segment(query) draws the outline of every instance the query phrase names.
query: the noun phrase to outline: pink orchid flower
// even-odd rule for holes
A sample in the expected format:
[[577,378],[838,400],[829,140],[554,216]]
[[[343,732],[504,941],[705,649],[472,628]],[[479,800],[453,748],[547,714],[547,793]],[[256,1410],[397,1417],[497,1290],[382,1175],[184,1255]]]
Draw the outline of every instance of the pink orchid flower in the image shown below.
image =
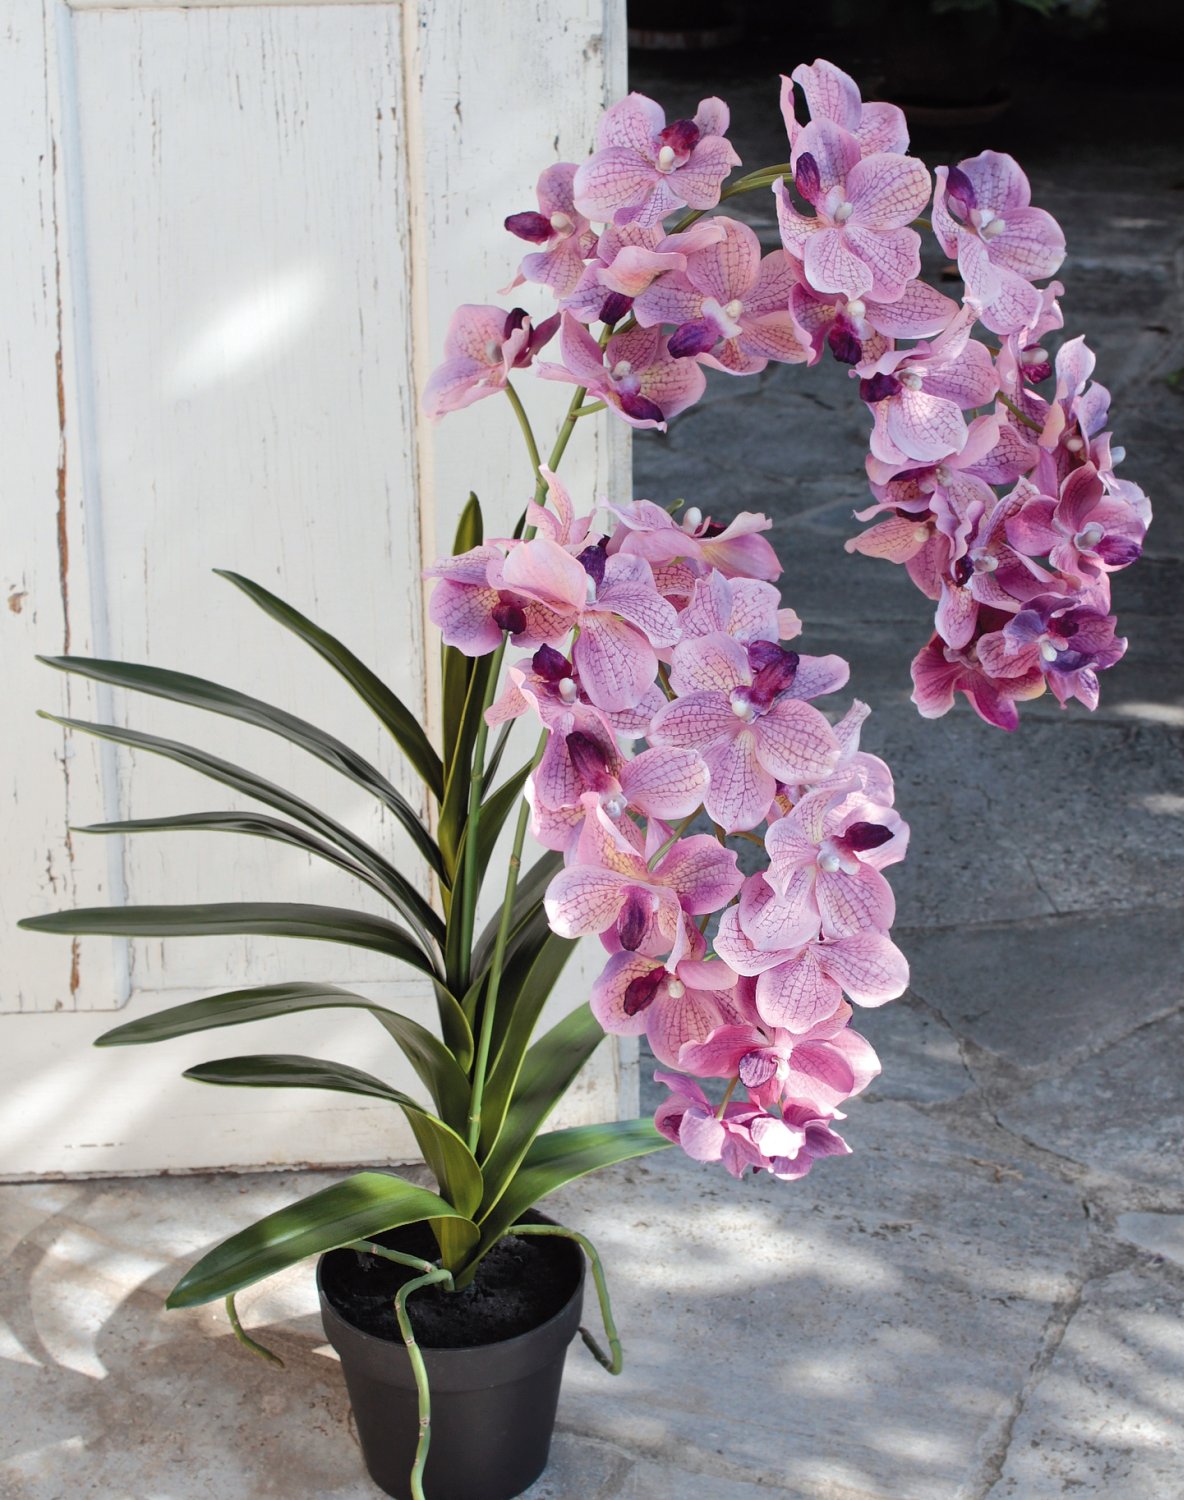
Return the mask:
[[1074,697],[1091,710],[1097,707],[1099,696],[1098,672],[1114,664],[1125,653],[1127,640],[1115,637],[1115,617],[1055,595],[1034,600],[997,631],[983,635],[976,644],[977,656],[994,679],[1026,675],[1034,669],[1040,670],[1063,708]]
[[630,311],[636,298],[662,273],[685,270],[687,253],[723,239],[724,231],[716,219],[701,220],[680,233],[667,235],[660,225],[644,229],[637,224],[607,225],[596,244],[595,259],[586,265],[579,281],[562,305],[583,324],[599,320],[611,327]]
[[1046,689],[1042,672],[1034,665],[1022,673],[1004,678],[994,678],[970,651],[951,647],[935,634],[910,665],[915,689],[910,699],[924,718],[941,717],[953,707],[957,693],[962,693],[982,719],[988,723],[1011,732],[1018,728],[1019,718],[1015,702],[1039,696]]
[[[606,726],[610,734],[626,740],[637,739],[646,733],[653,716],[667,700],[659,684],[655,682],[634,708],[622,710],[592,709],[581,686],[577,669],[570,660],[554,648],[544,645],[530,657],[521,659],[509,668],[505,688],[486,713],[486,721],[492,728],[533,710],[545,728],[554,729],[561,714],[586,708],[593,716],[592,725]],[[570,728],[583,728],[579,722],[573,722]]]
[[905,288],[920,273],[920,236],[909,226],[930,199],[929,172],[917,158],[881,151],[865,157],[856,136],[830,120],[814,119],[799,133],[791,154],[795,187],[800,198],[814,209],[813,215],[803,214],[795,205],[783,178],[773,186],[783,247],[802,263],[807,284],[816,292],[891,303],[902,296]]
[[1019,550],[1030,556],[1048,556],[1050,565],[1075,584],[1127,567],[1140,556],[1146,529],[1144,521],[1124,499],[1107,496],[1103,482],[1091,463],[1072,471],[1062,484],[1058,498],[1037,495],[1027,500],[1007,521],[1007,539]]
[[429,619],[440,629],[445,644],[453,646],[469,656],[484,656],[499,646],[506,631],[516,646],[531,646],[562,639],[567,632],[566,618],[545,604],[502,586],[501,575],[506,555],[503,548],[489,542],[456,556],[443,559],[423,571],[425,576],[438,579],[429,606]]
[[540,377],[583,386],[591,398],[603,401],[636,428],[656,427],[664,431],[667,421],[697,401],[705,389],[705,374],[695,361],[676,359],[669,351],[659,329],[632,328],[610,338],[604,350],[577,320],[566,312],[562,316],[561,351],[564,364],[540,363],[535,368]]
[[710,635],[682,643],[674,650],[671,683],[679,696],[655,715],[650,742],[699,749],[711,775],[705,805],[710,817],[730,832],[754,828],[763,820],[780,783],[808,781],[830,772],[839,754],[838,742],[824,716],[804,700],[844,685],[849,668],[839,657],[802,657],[771,642],[757,641],[745,648],[726,635]]
[[986,151],[951,168],[937,167],[932,226],[946,254],[957,259],[967,294],[981,307],[981,319],[992,332],[1007,334],[1032,322],[1040,310],[1041,296],[1032,283],[1056,273],[1065,256],[1065,239],[1059,225],[1046,211],[1030,207],[1031,193],[1027,177],[1009,154]]
[[821,360],[823,348],[828,347],[836,360],[847,365],[870,364],[892,349],[895,338],[921,339],[942,333],[958,313],[958,304],[922,281],[910,281],[895,302],[879,302],[866,297],[850,298],[841,293],[827,295],[817,292],[800,280],[791,293],[790,310],[797,323],[808,335],[812,351],[811,365]]
[[682,1045],[676,1066],[698,1077],[738,1077],[755,1103],[769,1112],[790,1100],[807,1101],[829,1110],[866,1088],[880,1070],[878,1058],[867,1040],[847,1027],[852,1015],[851,1006],[842,1003],[833,1015],[801,1034],[766,1025],[755,1008],[752,980],[740,980],[735,997],[743,1018],[739,1024],[721,1025],[701,1041],[688,1041]]
[[860,396],[874,411],[874,425],[870,443],[873,457],[902,469],[912,463],[937,463],[963,451],[969,433],[962,411],[992,403],[998,389],[998,377],[986,346],[968,337],[974,322],[974,309],[968,308],[935,340],[885,354],[870,366],[861,367]]
[[706,365],[737,375],[759,373],[771,360],[800,364],[808,358],[808,341],[789,310],[790,296],[797,278],[794,262],[784,251],[775,251],[762,259],[759,241],[748,225],[724,217],[716,221],[724,230],[724,239],[687,255],[684,271],[672,271],[655,280],[634,302],[633,311],[641,326],[679,325],[669,341],[669,351],[677,357],[697,357]]
[[706,768],[696,751],[653,746],[628,761],[590,725],[568,729],[561,722],[552,727],[544,753],[532,778],[532,832],[546,847],[564,851],[586,815],[585,795],[593,793],[608,816],[616,822],[630,810],[667,822],[687,817],[699,807],[709,779]]
[[876,1007],[900,996],[908,986],[909,970],[905,957],[883,932],[866,929],[832,940],[805,937],[803,917],[779,899],[763,875],[757,874],[746,879],[739,905],[729,907],[721,917],[715,940],[715,950],[739,975],[756,976],[755,1005],[763,1021],[800,1035],[836,1013],[845,994],[857,1004]]
[[558,314],[534,327],[524,310],[517,308],[508,313],[498,307],[468,304],[457,307],[445,338],[445,360],[430,376],[422,395],[422,410],[434,420],[502,390],[512,369],[528,366],[540,349],[550,340],[558,326]]
[[656,1071],[653,1078],[673,1091],[655,1113],[655,1127],[693,1159],[704,1162],[721,1162],[734,1177],[741,1178],[747,1170],[767,1171],[782,1180],[797,1180],[806,1175],[817,1158],[851,1152],[845,1141],[830,1128],[829,1120],[843,1117],[836,1111],[825,1111],[814,1105],[789,1104],[775,1116],[750,1103],[730,1102],[720,1116],[696,1081],[678,1074]]
[[681,522],[661,507],[648,500],[637,500],[625,505],[611,505],[607,507],[621,522],[609,541],[610,554],[618,552],[645,557],[653,566],[684,559],[700,570],[713,568],[725,576],[773,581],[783,569],[773,548],[760,533],[771,529],[772,522],[762,513],[740,512],[726,527],[718,524],[694,505],[682,514]]
[[781,606],[779,591],[772,585],[759,579],[745,578],[729,579],[716,568],[696,579],[688,604],[679,616],[683,641],[720,632],[746,646],[757,640],[788,641],[800,634],[803,625],[795,611]]
[[701,1041],[736,1017],[732,996],[738,978],[720,959],[705,960],[696,954],[702,946],[701,939],[688,956],[672,964],[655,964],[653,960],[637,953],[623,952],[612,955],[591,990],[590,1003],[594,1015],[608,1033],[622,1035],[646,1035],[656,1059],[669,1066],[679,1066],[680,1047]]
[[596,236],[588,221],[574,206],[573,185],[577,167],[570,163],[558,163],[546,169],[539,178],[537,185],[538,211],[527,211],[510,215],[505,221],[505,228],[518,237],[541,248],[524,258],[517,276],[504,291],[508,292],[525,281],[544,285],[560,300],[571,293],[583,274],[585,261],[595,250]]
[[571,653],[583,689],[594,706],[610,711],[634,708],[652,687],[657,669],[656,647],[672,646],[679,636],[674,608],[656,592],[650,567],[641,557],[607,556],[602,545],[588,546],[575,558],[551,538],[540,535],[512,550],[501,569],[501,581],[516,593],[542,605],[564,623],[564,632],[577,627],[580,632]]
[[894,784],[890,770],[882,759],[860,748],[862,728],[871,711],[867,704],[857,699],[848,711],[832,728],[839,747],[839,755],[834,767],[828,775],[807,785],[787,785],[770,810],[770,821],[789,814],[794,804],[810,791],[841,793],[845,799],[861,799],[883,808],[891,808],[894,802]]
[[909,139],[906,117],[898,106],[881,102],[863,103],[857,84],[850,76],[826,60],[818,59],[811,65],[800,64],[793,72],[791,79],[781,75],[780,105],[791,147],[795,146],[804,128],[795,116],[792,84],[797,83],[802,90],[812,120],[826,119],[857,138],[863,156],[884,152],[899,153],[907,152]]
[[592,219],[651,227],[679,208],[709,209],[719,202],[723,180],[741,160],[724,137],[729,121],[728,107],[715,97],[701,101],[694,118],[666,124],[664,112],[656,102],[639,93],[633,93],[606,111],[597,127],[597,151],[578,169],[575,180],[575,202],[580,211]]
[[552,879],[543,901],[551,928],[565,938],[599,934],[614,947],[656,958],[672,952],[680,958],[690,943],[685,917],[714,913],[734,897],[742,882],[734,853],[709,836],[697,835],[677,841],[650,869],[645,857],[640,832],[630,819],[613,820],[600,805],[598,797],[589,793],[585,800],[585,820],[570,865]]
[[765,839],[770,862],[766,878],[789,913],[790,925],[808,916],[812,925],[832,939],[866,929],[888,930],[896,913],[893,894],[881,871],[884,866],[904,858],[909,830],[894,810],[858,800],[853,804],[841,791],[813,792],[800,799],[791,812],[771,825]]

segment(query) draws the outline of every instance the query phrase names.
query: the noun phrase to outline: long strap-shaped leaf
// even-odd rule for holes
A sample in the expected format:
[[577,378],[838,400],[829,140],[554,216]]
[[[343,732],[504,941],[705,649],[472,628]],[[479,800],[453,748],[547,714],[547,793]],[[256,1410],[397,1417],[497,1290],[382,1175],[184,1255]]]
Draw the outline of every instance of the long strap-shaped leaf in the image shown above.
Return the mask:
[[426,953],[444,938],[443,923],[427,901],[393,865],[341,824],[297,796],[236,765],[188,745],[138,731],[61,717],[42,712],[40,716],[103,740],[155,753],[241,792],[297,820],[334,843],[383,882],[389,898],[413,926],[422,939]]
[[359,695],[392,735],[438,801],[444,797],[443,764],[417,718],[382,680],[345,646],[298,611],[258,584],[232,571],[216,569],[216,573],[238,587],[272,618],[302,639],[337,671]]
[[447,1125],[410,1096],[370,1074],[347,1065],[300,1055],[245,1055],[209,1061],[186,1070],[183,1076],[205,1083],[230,1086],[312,1088],[384,1099],[399,1106],[408,1120],[426,1160],[448,1200],[465,1218],[474,1215],[482,1196],[482,1173],[464,1141]]
[[196,1033],[310,1010],[329,1009],[363,1009],[371,1013],[395,1041],[430,1092],[441,1118],[455,1129],[466,1121],[468,1102],[468,1080],[452,1054],[434,1034],[410,1018],[352,992],[333,985],[302,982],[291,982],[222,993],[161,1010],[114,1028],[95,1040],[98,1047],[146,1044]]
[[435,1193],[390,1174],[363,1171],[269,1215],[220,1243],[189,1269],[169,1294],[167,1306],[174,1308],[198,1305],[230,1295],[307,1258],[402,1225],[440,1218],[456,1218],[462,1225],[470,1222]]
[[536,1137],[508,1188],[490,1212],[480,1220],[481,1238],[476,1255],[457,1285],[470,1281],[476,1263],[521,1215],[543,1197],[568,1182],[593,1171],[670,1147],[672,1143],[659,1133],[649,1118],[567,1128]]
[[[505,1115],[499,1131],[492,1126],[488,1136],[492,1147],[482,1146],[482,1171],[486,1186],[481,1210],[488,1212],[504,1191],[547,1118],[606,1034],[586,1003],[563,1018],[530,1048],[514,1080],[508,1105],[497,1099],[499,1117]],[[492,1075],[485,1089],[484,1104],[488,1108],[498,1080]],[[483,1107],[482,1122],[484,1139],[487,1114]]]
[[265,814],[237,811],[223,811],[126,820],[72,827],[72,832],[88,834],[131,834],[156,831],[205,831],[230,832],[259,837],[285,844],[316,855],[364,882],[386,899],[391,900],[389,889],[365,868],[345,855],[338,849],[295,824]]
[[[538,859],[518,882],[511,918],[510,952],[514,944],[514,935],[521,932],[523,925],[539,908],[547,886],[558,871],[563,868],[563,857],[561,853],[549,851]],[[481,975],[488,967],[492,958],[499,922],[500,914],[490,919],[474,946],[472,972],[475,977]]]
[[245,935],[290,937],[336,942],[384,953],[432,975],[432,964],[409,933],[394,923],[361,911],[303,903],[239,903],[79,908],[22,919],[18,925],[29,930],[61,934],[142,937]]
[[443,877],[444,869],[439,848],[407,799],[366,759],[330,733],[274,705],[205,679],[148,665],[70,656],[38,658],[54,668],[116,686],[217,713],[275,733],[319,758],[381,801],[400,822],[434,870]]

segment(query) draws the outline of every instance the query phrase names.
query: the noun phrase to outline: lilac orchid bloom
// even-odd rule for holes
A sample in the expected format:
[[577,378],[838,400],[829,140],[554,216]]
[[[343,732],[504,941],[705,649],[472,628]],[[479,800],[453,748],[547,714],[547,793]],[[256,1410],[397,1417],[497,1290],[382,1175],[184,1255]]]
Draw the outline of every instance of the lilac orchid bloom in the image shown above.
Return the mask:
[[652,957],[683,956],[691,942],[685,917],[713,913],[730,901],[742,884],[735,853],[708,836],[697,835],[677,841],[651,868],[647,862],[640,832],[630,819],[612,820],[594,793],[585,795],[585,820],[568,867],[553,878],[543,901],[551,928],[565,938],[598,934],[618,948]]
[[738,905],[728,907],[721,917],[714,950],[740,975],[756,976],[755,1005],[766,1023],[800,1034],[836,1013],[844,993],[857,1004],[876,1007],[900,996],[908,985],[909,972],[906,958],[883,932],[868,928],[832,940],[820,937],[815,919],[782,901],[761,873],[746,878]]
[[767,1024],[756,1009],[751,978],[739,980],[735,1000],[743,1019],[737,1024],[725,1024],[710,1032],[704,1040],[683,1043],[676,1066],[699,1077],[738,1077],[753,1101],[769,1112],[792,1100],[809,1101],[826,1109],[835,1107],[863,1090],[880,1071],[879,1060],[867,1040],[849,1029],[852,1008],[844,1002],[834,1014],[799,1035]]
[[584,386],[590,398],[602,400],[633,427],[665,429],[667,421],[698,400],[705,388],[705,376],[696,361],[677,359],[670,353],[660,329],[635,327],[611,337],[604,350],[571,314],[564,313],[560,343],[563,364],[539,363],[535,372],[543,378]]
[[597,130],[597,151],[576,171],[575,200],[579,210],[593,220],[653,227],[678,208],[709,209],[719,203],[723,180],[741,160],[724,136],[729,124],[729,110],[717,97],[702,100],[693,118],[666,124],[664,111],[653,100],[634,92],[603,114]]
[[595,248],[596,236],[588,221],[574,206],[573,187],[577,166],[570,163],[557,163],[543,172],[537,182],[538,211],[526,211],[507,216],[504,227],[519,238],[540,247],[535,252],[526,256],[515,279],[503,291],[503,295],[526,281],[546,286],[559,300],[571,293],[583,274],[585,262]]
[[857,84],[850,76],[826,60],[818,59],[811,65],[799,65],[789,78],[781,76],[780,105],[791,147],[795,147],[805,127],[796,120],[792,84],[797,83],[803,93],[812,120],[828,120],[855,137],[864,156],[882,152],[907,153],[909,138],[906,117],[898,106],[882,102],[863,103]]
[[1018,549],[1031,556],[1048,556],[1050,565],[1078,585],[1105,572],[1119,571],[1139,558],[1147,525],[1125,499],[1108,496],[1102,481],[1092,463],[1071,472],[1062,485],[1057,499],[1038,495],[1028,499],[1007,523],[1008,540]]
[[826,346],[838,362],[850,365],[870,364],[892,349],[895,338],[921,339],[935,336],[948,327],[958,313],[958,304],[922,281],[909,282],[897,300],[883,303],[867,297],[848,297],[843,293],[821,294],[805,283],[803,274],[791,292],[790,309],[796,322],[809,337],[812,353],[811,364],[818,363]]
[[1065,256],[1065,239],[1060,227],[1048,212],[1032,207],[1028,178],[1009,154],[986,151],[951,168],[937,166],[932,227],[945,253],[956,259],[969,297],[979,305],[983,324],[997,334],[1012,333],[1033,321],[1040,311],[1041,294],[1031,283],[1055,274]]
[[705,946],[700,938],[687,955],[676,962],[658,963],[643,955],[625,951],[610,956],[605,968],[593,985],[590,997],[592,1011],[607,1032],[620,1035],[646,1035],[657,1060],[669,1066],[679,1066],[680,1049],[689,1043],[703,1042],[711,1033],[739,1017],[732,998],[738,978],[720,959],[705,960],[700,953]]
[[583,324],[599,320],[610,326],[621,320],[632,308],[635,299],[663,273],[685,271],[687,254],[723,239],[724,232],[716,220],[701,220],[680,233],[667,235],[660,225],[644,228],[635,224],[607,225],[596,244],[595,258],[586,265],[576,286],[560,304]]
[[713,567],[709,572],[696,579],[688,603],[679,616],[683,641],[718,633],[728,635],[745,647],[756,640],[789,641],[801,633],[802,623],[795,611],[781,606],[779,592],[773,585],[755,578],[729,578]]
[[1097,706],[1099,691],[1097,672],[1114,664],[1126,651],[1127,640],[1115,637],[1115,618],[1101,611],[1053,595],[1035,599],[997,631],[982,636],[976,645],[980,661],[994,679],[1028,675],[1033,669],[1040,670],[1063,708],[1074,697],[1091,710]]
[[657,669],[656,647],[672,646],[678,638],[677,616],[672,606],[656,592],[650,567],[641,557],[607,556],[602,545],[587,546],[576,558],[549,537],[539,535],[513,549],[501,568],[501,582],[526,599],[537,601],[563,623],[563,633],[579,627],[571,657],[588,698],[596,707],[610,711],[634,708],[651,688]]
[[429,606],[429,618],[440,629],[444,642],[470,656],[484,656],[497,648],[508,631],[515,646],[533,646],[562,639],[568,630],[564,617],[545,604],[502,586],[501,577],[506,555],[502,547],[489,543],[440,561],[424,571],[424,576],[438,579]]
[[917,158],[881,151],[864,157],[857,137],[826,118],[813,119],[798,135],[791,154],[796,194],[815,211],[810,216],[799,211],[783,178],[773,185],[783,248],[802,263],[806,282],[815,292],[892,303],[920,273],[920,236],[909,226],[930,200],[930,173]]
[[770,825],[765,842],[770,861],[766,878],[787,911],[787,922],[792,928],[805,920],[829,938],[843,937],[864,929],[888,930],[896,913],[892,891],[880,870],[904,857],[909,830],[895,811],[858,799],[853,802],[840,789],[811,792],[800,799],[789,814]]
[[782,1180],[798,1180],[809,1172],[815,1160],[825,1156],[850,1153],[847,1143],[830,1128],[829,1121],[842,1115],[807,1104],[790,1104],[774,1115],[751,1103],[732,1102],[719,1114],[696,1081],[679,1074],[656,1071],[653,1078],[673,1091],[655,1113],[655,1127],[694,1159],[703,1162],[720,1162],[737,1179],[747,1171],[767,1171]]
[[1043,673],[1034,665],[1021,673],[1003,678],[994,678],[972,652],[950,646],[935,634],[910,665],[915,689],[910,699],[924,718],[941,717],[954,706],[956,694],[962,693],[981,718],[990,724],[1011,732],[1017,729],[1019,721],[1016,702],[1039,696],[1045,689]]
[[969,435],[964,410],[991,404],[998,390],[998,378],[988,349],[968,336],[974,322],[974,309],[967,309],[934,340],[885,354],[869,366],[859,367],[861,397],[874,410],[874,425],[870,443],[872,455],[879,461],[905,469],[912,463],[935,463],[962,452]]
[[758,237],[746,224],[722,217],[715,222],[724,228],[724,239],[686,255],[685,270],[662,275],[636,297],[633,311],[640,325],[679,324],[669,341],[669,351],[677,357],[695,357],[708,366],[736,375],[759,373],[771,360],[802,364],[809,356],[808,340],[789,311],[790,297],[797,279],[794,262],[783,250],[762,257]]
[[774,550],[761,533],[770,529],[772,523],[763,513],[741,512],[726,527],[716,524],[697,507],[687,508],[680,524],[668,511],[648,500],[641,500],[608,507],[620,523],[610,540],[609,551],[644,557],[653,565],[684,559],[699,569],[715,569],[724,576],[773,581],[783,570]]
[[708,814],[728,832],[751,829],[763,821],[780,783],[807,781],[828,774],[838,757],[839,745],[825,717],[804,700],[839,688],[847,681],[848,665],[837,657],[802,657],[771,642],[757,641],[745,648],[728,636],[715,634],[683,642],[674,650],[670,682],[678,696],[655,715],[650,742],[699,749],[711,776],[705,803]]
[[558,314],[535,327],[524,310],[517,308],[508,313],[494,306],[462,305],[455,311],[445,338],[445,359],[426,382],[422,398],[422,411],[434,420],[502,390],[512,369],[527,367],[558,329]]

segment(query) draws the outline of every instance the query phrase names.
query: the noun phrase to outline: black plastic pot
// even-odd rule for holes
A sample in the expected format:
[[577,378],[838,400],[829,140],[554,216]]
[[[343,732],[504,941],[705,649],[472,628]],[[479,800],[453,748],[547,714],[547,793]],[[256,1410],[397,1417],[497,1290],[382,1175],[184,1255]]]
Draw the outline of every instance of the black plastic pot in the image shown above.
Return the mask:
[[[547,1321],[520,1336],[471,1348],[421,1348],[431,1390],[431,1442],[424,1475],[424,1491],[431,1500],[512,1500],[538,1478],[547,1464],[567,1348],[580,1324],[584,1284],[584,1257],[574,1243],[562,1242],[570,1254],[572,1293],[564,1307]],[[403,1344],[367,1333],[350,1324],[327,1300],[322,1282],[323,1256],[316,1274],[326,1338],[340,1356],[364,1460],[374,1482],[397,1500],[410,1500],[410,1477],[418,1435],[418,1399],[413,1372]],[[383,1236],[384,1242],[399,1249],[397,1237]]]

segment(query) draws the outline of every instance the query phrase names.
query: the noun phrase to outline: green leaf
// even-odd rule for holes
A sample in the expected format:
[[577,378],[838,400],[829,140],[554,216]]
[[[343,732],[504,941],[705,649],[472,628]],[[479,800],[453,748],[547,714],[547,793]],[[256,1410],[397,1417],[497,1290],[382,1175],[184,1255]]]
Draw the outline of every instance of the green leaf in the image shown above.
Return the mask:
[[[519,803],[523,786],[532,768],[528,763],[482,803],[478,819],[477,855],[478,865],[477,892],[481,890],[482,877],[492,861],[495,844],[509,814]],[[457,920],[450,920],[447,927],[444,950],[445,972],[459,982],[468,967],[464,960],[469,957],[461,952],[464,943],[463,930],[458,907]],[[464,865],[468,858],[468,827],[466,823],[458,858],[457,891],[462,887]]]
[[389,1229],[434,1218],[465,1218],[435,1193],[387,1173],[361,1172],[269,1215],[217,1245],[188,1270],[170,1293],[166,1305],[171,1308],[194,1306],[225,1297],[305,1259],[359,1239],[369,1239]]
[[[487,1212],[500,1197],[541,1127],[606,1034],[586,1003],[564,1017],[528,1050],[520,1069],[506,1065],[500,1080],[496,1071],[490,1078],[483,1101],[481,1154],[485,1191],[482,1207]],[[498,1130],[499,1115],[504,1113],[504,1122]],[[508,1084],[513,1092],[504,1098]]]
[[450,769],[437,827],[437,837],[447,870],[451,871],[454,888],[460,885],[459,855],[462,836],[467,818],[472,769],[472,755],[484,706],[484,695],[492,667],[493,657],[474,658],[455,739],[451,744]]
[[467,1271],[467,1281],[477,1260],[531,1207],[550,1192],[587,1173],[669,1147],[672,1143],[659,1133],[649,1118],[578,1127],[551,1132],[536,1138],[506,1190],[491,1211],[480,1219],[481,1237],[476,1256]]
[[467,1070],[472,1063],[474,1052],[474,1041],[470,1021],[460,1003],[440,980],[436,978],[434,986],[442,1034],[445,1044],[463,1070]]
[[437,800],[443,796],[443,770],[440,758],[428,739],[419,720],[381,679],[337,639],[263,587],[230,570],[214,569],[216,573],[237,586],[271,617],[301,638],[339,673],[358,694],[391,734]]
[[367,884],[389,901],[390,891],[367,870],[333,846],[294,824],[260,813],[226,811],[118,821],[72,827],[72,832],[87,834],[128,834],[157,831],[220,831],[260,837],[294,847],[322,858]]
[[410,803],[377,769],[345,743],[320,728],[271,704],[199,677],[138,664],[71,656],[43,657],[38,659],[58,670],[220,714],[273,732],[319,758],[381,801],[398,819],[437,874],[443,874],[443,863],[438,846]]
[[509,1069],[510,1086],[529,1044],[539,1017],[576,945],[575,940],[559,936],[550,929],[541,906],[524,927],[521,940],[508,957],[503,973],[491,1041],[491,1062],[501,1084],[505,1069]]
[[425,954],[444,937],[443,921],[418,890],[388,861],[348,829],[302,799],[240,767],[188,745],[138,731],[65,718],[40,711],[39,716],[106,741],[155,753],[252,797],[301,822],[342,849],[383,884],[387,899],[401,911],[421,938]]
[[472,1217],[482,1197],[482,1175],[474,1157],[458,1134],[414,1099],[372,1075],[344,1064],[298,1055],[247,1055],[210,1061],[186,1070],[183,1076],[205,1083],[230,1086],[315,1088],[383,1099],[400,1106],[444,1195],[464,1217]]
[[191,905],[157,905],[81,908],[22,919],[18,925],[28,930],[61,934],[136,937],[251,935],[303,938],[342,943],[383,953],[432,975],[434,971],[419,946],[404,929],[385,919],[349,909],[301,903],[212,903]]
[[[460,734],[461,720],[474,660],[454,647],[443,645],[441,649],[441,669],[444,779],[446,783],[451,770]],[[482,544],[484,531],[480,504],[475,493],[471,493],[460,517],[454,538],[452,555],[457,556]]]
[[424,1085],[429,1089],[441,1117],[455,1129],[467,1122],[469,1091],[467,1078],[450,1051],[437,1037],[413,1020],[345,989],[325,984],[291,982],[222,993],[162,1010],[112,1029],[96,1039],[95,1046],[137,1045],[173,1039],[181,1036],[311,1010],[338,1008],[368,1010],[401,1048]]

